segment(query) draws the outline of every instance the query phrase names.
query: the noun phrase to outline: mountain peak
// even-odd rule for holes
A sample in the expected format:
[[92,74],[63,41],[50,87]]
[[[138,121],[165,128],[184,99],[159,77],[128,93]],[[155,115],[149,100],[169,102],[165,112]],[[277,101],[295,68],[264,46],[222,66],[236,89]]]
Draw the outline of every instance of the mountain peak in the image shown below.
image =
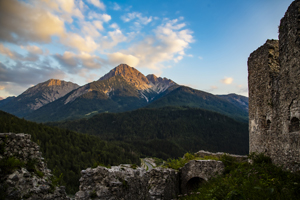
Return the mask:
[[146,76],[145,76],[140,72],[134,68],[129,66],[126,64],[121,64],[119,65],[113,69],[108,73],[99,79],[99,81],[109,79],[115,76],[119,76],[123,77],[126,81],[131,83],[132,84],[139,90],[141,90],[149,88],[149,82]]
[[154,84],[158,81],[157,79],[159,78],[157,76],[153,74],[150,74],[146,76],[149,81]]
[[57,85],[57,86],[61,85],[61,80],[55,79],[51,79],[46,82],[48,85],[46,86],[53,86]]

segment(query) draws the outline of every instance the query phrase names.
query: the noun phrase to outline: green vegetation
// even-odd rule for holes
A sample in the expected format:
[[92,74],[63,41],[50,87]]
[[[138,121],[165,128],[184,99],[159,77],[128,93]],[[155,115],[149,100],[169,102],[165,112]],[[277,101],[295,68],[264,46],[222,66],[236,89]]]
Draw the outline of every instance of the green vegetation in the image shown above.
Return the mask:
[[[81,170],[90,167],[95,163],[106,165],[118,165],[122,163],[140,164],[139,154],[134,151],[127,144],[107,142],[102,140],[98,137],[84,134],[80,134],[72,131],[60,129],[55,127],[49,127],[44,125],[26,121],[4,112],[0,111],[0,132],[4,133],[8,132],[21,133],[26,133],[31,135],[32,140],[40,145],[42,153],[45,158],[49,168],[52,170],[54,175],[61,178],[60,184],[65,184],[66,186],[67,193],[74,193],[78,191],[80,174]],[[1,169],[10,170],[22,166],[22,163],[18,162],[18,160],[14,158],[8,158],[8,160],[2,160],[1,165]],[[34,171],[34,160],[30,164],[30,168]],[[38,175],[42,176],[42,174],[37,171]]]
[[189,107],[205,109],[216,112],[230,117],[236,120],[243,122],[248,122],[248,111],[241,107],[236,105],[223,97],[219,97],[209,93],[183,86],[180,87],[176,86],[171,86],[162,96],[145,107],[150,108],[159,108],[167,106],[189,106]]
[[133,148],[136,152],[140,152],[142,157],[155,157],[163,159],[174,158],[181,156],[186,152],[195,152],[202,149],[213,152],[225,152],[243,155],[247,154],[249,145],[248,124],[236,121],[226,116],[213,112],[196,108],[182,107],[166,107],[155,109],[139,109],[134,111],[122,113],[104,113],[96,115],[91,118],[72,121],[49,123],[49,125],[72,130],[78,132],[100,136],[101,139],[109,141],[118,141],[128,145]]
[[213,156],[205,156],[204,158],[200,157],[197,156],[197,155],[189,153],[185,153],[183,158],[179,157],[178,159],[168,159],[167,162],[164,163],[163,167],[167,168],[171,168],[177,170],[182,167],[191,160],[221,160],[217,157]]
[[18,159],[14,157],[6,157],[8,158],[4,158],[0,160],[0,165],[1,173],[6,174],[12,173],[13,171],[22,167],[26,165],[21,161]]
[[226,168],[225,173],[222,175],[212,179],[205,183],[195,190],[193,194],[179,198],[182,200],[219,200],[223,199],[260,200],[265,200],[269,199],[280,200],[284,199],[289,200],[299,199],[300,193],[300,173],[293,173],[282,170],[282,168],[274,165],[270,162],[270,158],[265,156],[262,154],[253,154],[248,157],[253,160],[253,164],[245,162],[241,163],[236,162],[232,157],[226,156],[220,159],[224,162]]

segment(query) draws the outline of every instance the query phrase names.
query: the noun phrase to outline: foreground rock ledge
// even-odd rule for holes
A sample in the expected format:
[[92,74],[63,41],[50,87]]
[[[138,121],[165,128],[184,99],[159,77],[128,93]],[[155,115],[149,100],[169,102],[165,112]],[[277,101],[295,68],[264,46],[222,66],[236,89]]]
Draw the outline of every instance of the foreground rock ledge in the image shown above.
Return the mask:
[[[65,200],[69,199],[66,194],[64,187],[54,187],[51,182],[51,176],[52,178],[51,170],[48,169],[46,163],[42,161],[44,160],[37,144],[31,141],[31,136],[27,134],[19,133],[21,134],[7,133],[0,133],[0,144],[4,151],[0,156],[0,161],[13,157],[24,163],[35,160],[35,167],[36,171],[23,167],[20,169],[15,170],[11,172],[3,171],[5,169],[1,169],[0,174],[0,190],[5,193],[3,199],[10,200],[22,199],[35,200],[39,199],[54,200]],[[39,170],[40,175],[36,174]]]

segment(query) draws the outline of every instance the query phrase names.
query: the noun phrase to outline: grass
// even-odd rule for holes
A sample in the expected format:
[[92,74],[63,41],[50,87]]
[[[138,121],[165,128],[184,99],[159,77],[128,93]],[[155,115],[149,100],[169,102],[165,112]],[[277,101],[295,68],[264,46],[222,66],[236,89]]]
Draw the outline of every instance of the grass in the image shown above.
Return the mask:
[[221,157],[220,160],[224,162],[225,166],[225,173],[212,179],[194,191],[194,194],[182,197],[180,197],[180,200],[219,200],[223,199],[234,200],[236,199],[247,200],[288,200],[300,199],[300,172],[296,173],[292,173],[272,164],[270,158],[265,156],[262,154],[252,154],[248,157],[254,162],[251,164],[247,162],[239,163],[228,156]]
[[171,168],[177,170],[182,167],[188,162],[191,160],[219,160],[221,159],[215,156],[211,156],[199,157],[194,154],[188,153],[186,153],[183,158],[173,159],[168,159],[163,165],[163,167],[167,168]]

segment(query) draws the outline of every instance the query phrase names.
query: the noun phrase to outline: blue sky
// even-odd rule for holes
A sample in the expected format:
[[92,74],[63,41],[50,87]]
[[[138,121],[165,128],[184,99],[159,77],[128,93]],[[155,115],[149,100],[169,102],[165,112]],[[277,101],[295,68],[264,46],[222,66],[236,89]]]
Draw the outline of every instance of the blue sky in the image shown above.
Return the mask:
[[118,0],[114,1],[98,0],[33,0],[29,1],[3,0],[0,5],[0,97],[19,95],[29,87],[53,78],[69,81],[82,85],[98,79],[122,62],[137,69],[146,75],[153,74],[171,79],[177,83],[215,94],[222,94],[235,93],[247,96],[247,62],[248,56],[268,39],[278,39],[278,26],[292,0],[155,0]]

